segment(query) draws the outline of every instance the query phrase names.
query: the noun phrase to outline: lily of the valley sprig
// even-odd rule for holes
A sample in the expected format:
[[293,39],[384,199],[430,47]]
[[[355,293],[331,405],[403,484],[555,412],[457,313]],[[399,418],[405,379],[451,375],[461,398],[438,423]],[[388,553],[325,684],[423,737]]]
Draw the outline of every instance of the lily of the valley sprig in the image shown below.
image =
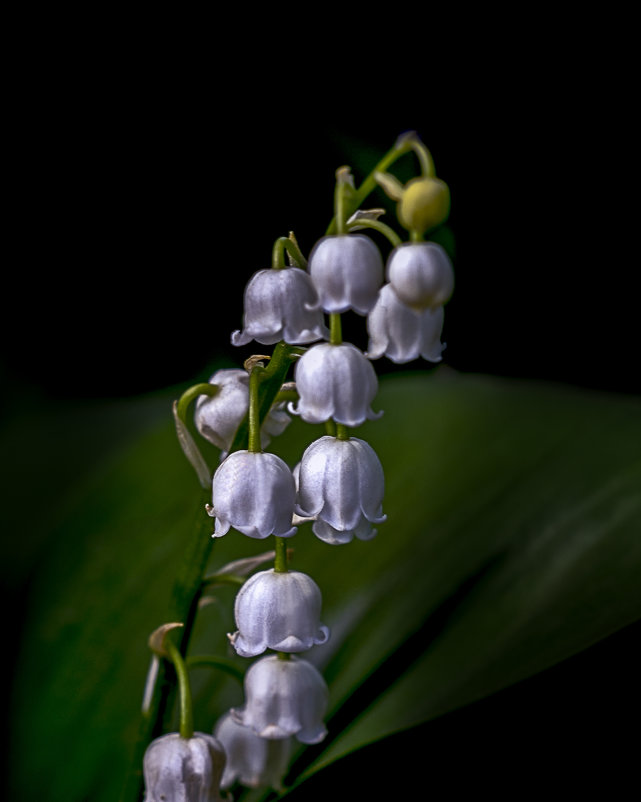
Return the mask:
[[[333,215],[306,257],[293,234],[274,239],[270,264],[251,270],[245,287],[242,325],[229,335],[235,347],[257,343],[256,353],[240,367],[215,371],[208,382],[192,386],[173,405],[178,440],[204,491],[203,508],[210,530],[201,529],[178,580],[186,618],[160,627],[164,637],[152,639],[153,662],[146,690],[147,741],[143,765],[147,802],[175,799],[190,802],[221,799],[221,790],[235,798],[246,788],[285,789],[293,744],[318,744],[328,737],[327,713],[332,691],[307,653],[332,639],[323,611],[323,590],[314,579],[313,564],[304,571],[289,566],[298,538],[317,538],[328,548],[340,546],[342,559],[349,560],[350,541],[373,541],[404,522],[388,519],[384,509],[385,475],[377,453],[356,431],[367,420],[380,420],[384,412],[376,407],[378,380],[373,361],[384,356],[397,364],[420,358],[436,363],[442,359],[444,308],[454,289],[454,273],[447,251],[428,236],[450,214],[449,188],[436,176],[432,156],[414,132],[402,136],[358,187],[348,166],[337,169]],[[237,588],[233,612],[236,629],[228,634],[229,648],[248,663],[242,679],[243,704],[221,711],[209,734],[193,733],[189,666],[203,665],[237,674],[227,655],[189,655],[189,634],[210,585],[230,584]],[[205,570],[212,544],[222,537],[245,537],[266,542],[271,551],[230,563],[209,574]],[[313,440],[291,466],[278,453],[278,437],[296,415],[306,424],[323,425],[325,434]],[[362,318],[369,340],[366,353],[343,339],[341,315],[348,312]],[[378,185],[397,202],[396,220],[403,232],[380,219],[384,211],[362,205]],[[171,694],[158,692],[160,667],[164,686],[177,689],[181,712],[180,732],[160,732]],[[406,153],[416,156],[420,174],[404,186],[389,170]],[[219,449],[217,465],[210,465],[202,454],[202,439]],[[386,254],[371,235],[375,231],[390,243]]]

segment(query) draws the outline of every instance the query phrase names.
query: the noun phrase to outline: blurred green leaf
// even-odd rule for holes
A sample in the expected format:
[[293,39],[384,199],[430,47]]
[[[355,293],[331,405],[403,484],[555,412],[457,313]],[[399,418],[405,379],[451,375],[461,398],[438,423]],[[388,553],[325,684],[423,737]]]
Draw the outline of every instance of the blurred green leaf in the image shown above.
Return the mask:
[[[365,744],[467,704],[565,659],[640,617],[641,521],[641,406],[638,399],[588,393],[568,388],[438,371],[384,377],[375,406],[386,414],[355,432],[374,446],[386,471],[385,521],[374,540],[333,547],[315,539],[307,523],[290,542],[294,550],[292,566],[313,576],[324,593],[323,619],[333,631],[329,642],[305,655],[322,669],[330,687],[331,711],[328,742],[302,751],[295,769],[312,771]],[[126,449],[110,453],[74,486],[51,518],[39,516],[41,546],[22,611],[22,639],[13,691],[13,799],[72,802],[117,800],[136,733],[149,655],[146,636],[164,621],[176,568],[196,515],[199,486],[175,439],[169,404],[166,419],[147,430]],[[244,668],[250,663],[230,653],[226,633],[233,630],[233,588],[216,588],[198,616],[190,654],[217,653]],[[193,670],[196,728],[208,731],[228,706],[242,703],[242,690],[231,676],[201,668]],[[233,532],[215,542],[210,570],[271,547]],[[324,431],[296,420],[271,447],[293,466],[306,446]]]

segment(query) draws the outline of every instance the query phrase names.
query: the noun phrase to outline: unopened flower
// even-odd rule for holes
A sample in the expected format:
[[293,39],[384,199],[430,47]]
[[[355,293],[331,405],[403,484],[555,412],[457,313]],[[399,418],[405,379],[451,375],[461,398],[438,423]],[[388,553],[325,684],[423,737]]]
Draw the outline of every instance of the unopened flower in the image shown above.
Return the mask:
[[213,735],[197,732],[190,738],[184,738],[178,733],[172,733],[161,736],[150,743],[144,755],[143,768],[145,787],[145,802],[223,802],[219,789],[225,763],[225,752],[220,742]]
[[234,345],[241,346],[255,340],[262,344],[273,344],[282,340],[291,344],[305,344],[328,336],[316,290],[308,273],[301,268],[291,267],[279,269],[270,268],[258,271],[249,280],[244,292],[244,329],[233,332],[231,340]]
[[308,446],[295,470],[295,478],[297,482],[297,495],[296,514],[303,516],[314,517],[313,532],[320,539],[332,544],[348,543],[355,537],[362,540],[371,539],[377,533],[372,525],[384,522],[387,518],[382,512],[382,503],[384,492],[384,475],[382,466],[374,449],[365,441],[353,437],[343,440],[330,436],[323,436]]
[[323,720],[328,706],[328,689],[322,675],[309,661],[293,656],[283,659],[276,655],[269,655],[254,662],[245,675],[245,705],[241,708],[231,710],[232,716],[237,723],[250,728],[260,737],[278,739],[294,736],[302,743],[312,744],[321,742],[327,733]]
[[360,314],[366,314],[375,303],[378,290],[383,281],[384,266],[380,252],[373,240],[365,235],[349,234],[326,236],[319,240],[311,251],[308,264],[309,273],[317,289],[323,311],[330,313],[341,313],[351,309]]
[[257,573],[245,582],[236,596],[235,605],[235,617],[238,631],[229,637],[238,655],[252,657],[262,653],[268,648],[283,652],[297,652],[309,650],[313,645],[325,643],[330,635],[328,627],[320,623],[320,616],[322,600],[320,589],[311,577],[298,571],[277,572],[272,569]]
[[373,419],[381,415],[373,412],[370,405],[378,390],[378,380],[373,367],[361,351],[350,343],[335,344],[321,343],[313,346],[300,357],[295,368],[296,387],[299,397],[297,405],[289,404],[289,411],[300,416],[305,422],[320,423],[331,419],[348,426],[358,426],[368,419]]
[[386,271],[387,278],[401,301],[409,306],[422,309],[440,307],[450,299],[454,288],[454,274],[451,262],[444,248],[438,242],[407,242],[392,250],[388,259]]
[[367,323],[369,338],[368,350],[366,356],[370,359],[376,359],[384,355],[394,363],[404,363],[421,357],[431,362],[441,361],[441,356],[444,346],[440,341],[444,320],[444,307],[420,309],[410,307],[400,301],[391,284],[386,284],[380,289],[378,301],[368,316]]
[[297,528],[291,525],[295,500],[295,483],[291,470],[281,458],[274,454],[239,450],[228,455],[215,472],[212,484],[212,505],[208,510],[209,514],[216,519],[214,537],[224,536],[233,527],[249,537],[262,539],[272,534],[281,537],[288,537],[296,534]]
[[252,788],[265,787],[282,790],[284,777],[292,751],[292,738],[274,739],[261,738],[250,729],[237,723],[228,712],[221,717],[215,726],[214,735],[224,748],[226,756],[225,768],[221,782],[221,788],[226,789],[230,787],[237,781],[244,786]]

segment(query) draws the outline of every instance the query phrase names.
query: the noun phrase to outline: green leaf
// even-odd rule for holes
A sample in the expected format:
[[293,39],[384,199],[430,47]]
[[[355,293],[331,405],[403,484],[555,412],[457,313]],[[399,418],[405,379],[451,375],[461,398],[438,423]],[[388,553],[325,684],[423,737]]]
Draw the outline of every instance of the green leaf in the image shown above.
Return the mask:
[[[384,418],[361,427],[355,434],[371,442],[386,470],[385,522],[374,540],[331,547],[315,538],[308,523],[288,543],[294,550],[291,566],[311,574],[324,592],[323,620],[332,630],[330,641],[305,655],[322,669],[330,688],[329,739],[300,753],[294,768],[311,775],[354,749],[473,702],[576,654],[641,617],[638,577],[641,569],[641,457],[640,399],[596,394],[565,387],[460,375],[442,370],[384,377],[374,407],[385,410]],[[22,638],[13,691],[13,800],[117,800],[136,736],[149,655],[146,637],[166,619],[174,576],[198,510],[199,486],[176,441],[169,404],[166,419],[144,432],[124,450],[110,451],[47,518],[39,517],[40,557],[31,567],[30,592],[22,612]],[[198,614],[190,655],[217,654],[244,668],[251,663],[231,654],[225,633],[232,631],[234,587],[219,587]],[[229,706],[242,703],[242,690],[231,675],[201,668],[193,671],[196,728],[207,731]],[[209,571],[273,547],[232,532],[215,542]],[[324,432],[297,420],[270,446],[293,466],[306,446]]]

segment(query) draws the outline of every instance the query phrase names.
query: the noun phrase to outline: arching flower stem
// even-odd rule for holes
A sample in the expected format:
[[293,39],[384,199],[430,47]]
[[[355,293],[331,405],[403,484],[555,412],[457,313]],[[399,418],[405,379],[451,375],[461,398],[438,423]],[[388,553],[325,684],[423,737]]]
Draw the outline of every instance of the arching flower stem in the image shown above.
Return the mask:
[[[422,144],[414,132],[408,132],[397,139],[394,145],[383,157],[372,170],[357,189],[351,195],[343,211],[347,218],[357,210],[362,202],[378,186],[375,177],[376,172],[385,172],[399,158],[414,149],[420,159],[420,148]],[[335,215],[327,228],[326,234],[338,234],[338,222]]]
[[369,228],[377,231],[383,234],[389,241],[393,247],[397,247],[402,244],[402,240],[394,230],[389,226],[381,221],[372,219],[360,218],[352,223],[354,224],[348,224],[347,230],[363,228]]
[[178,681],[180,704],[180,720],[179,731],[181,736],[186,739],[192,738],[194,733],[193,716],[193,708],[191,690],[187,668],[184,660],[178,648],[168,636],[165,641],[165,647],[170,657],[175,669]]
[[289,237],[279,237],[274,243],[272,253],[272,268],[277,269],[282,269],[287,267],[285,260],[285,252],[289,255],[291,262],[296,266],[304,269],[307,265],[307,261],[303,255],[292,232]]

